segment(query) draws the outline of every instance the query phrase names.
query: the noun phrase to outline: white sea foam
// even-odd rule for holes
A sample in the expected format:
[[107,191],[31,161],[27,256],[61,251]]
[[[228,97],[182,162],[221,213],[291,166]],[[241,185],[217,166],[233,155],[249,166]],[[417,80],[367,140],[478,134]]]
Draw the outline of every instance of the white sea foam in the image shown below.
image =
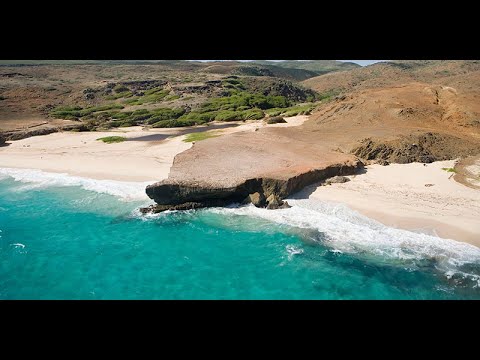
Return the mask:
[[346,253],[353,253],[363,256],[379,255],[375,258],[386,258],[391,263],[397,262],[402,265],[427,260],[432,261],[436,268],[447,274],[459,274],[463,277],[468,277],[480,285],[479,273],[467,274],[461,271],[459,267],[466,264],[474,264],[480,267],[480,249],[472,245],[454,240],[440,238],[435,236],[389,227],[349,209],[346,205],[329,203],[315,200],[288,200],[292,208],[273,211],[254,207],[253,205],[236,208],[217,208],[209,210],[220,213],[243,215],[260,217],[278,224],[282,224],[300,228],[317,230],[319,237],[310,240],[318,241],[336,251]]
[[17,248],[20,248],[24,249],[25,247],[25,245],[21,243],[14,243],[10,245],[13,246]]
[[152,182],[126,182],[110,180],[99,180],[73,176],[63,173],[52,173],[31,169],[0,168],[0,179],[4,179],[10,177],[17,181],[28,184],[18,189],[26,190],[56,186],[79,186],[86,190],[112,195],[120,198],[125,201],[132,201],[147,200],[148,198],[145,192],[145,187]]

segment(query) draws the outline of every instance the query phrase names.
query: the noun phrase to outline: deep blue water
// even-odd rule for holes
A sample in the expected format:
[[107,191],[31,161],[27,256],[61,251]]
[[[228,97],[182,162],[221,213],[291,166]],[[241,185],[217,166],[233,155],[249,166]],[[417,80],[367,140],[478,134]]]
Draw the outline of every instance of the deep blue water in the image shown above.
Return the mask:
[[[36,187],[4,177],[0,183],[0,299],[457,299],[480,298],[478,283],[480,272],[480,256],[476,249],[447,244],[445,249],[418,247],[415,236],[424,239],[421,234],[410,235],[386,229],[345,218],[345,212],[321,212],[296,207],[282,212],[252,209],[207,210],[171,213],[149,218],[142,217],[134,210],[146,201],[124,201],[114,196],[85,190],[77,186]],[[406,236],[402,243],[395,240],[395,236]],[[294,227],[285,224],[291,220]]]

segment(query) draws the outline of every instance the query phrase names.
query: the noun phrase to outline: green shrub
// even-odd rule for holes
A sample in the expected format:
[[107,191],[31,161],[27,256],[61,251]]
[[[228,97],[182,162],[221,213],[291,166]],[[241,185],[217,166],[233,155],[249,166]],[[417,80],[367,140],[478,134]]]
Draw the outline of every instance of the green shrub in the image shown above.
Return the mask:
[[122,93],[130,90],[129,89],[129,88],[121,84],[117,84],[114,88],[114,92],[118,94],[118,93]]
[[454,173],[458,172],[453,168],[443,168],[441,169],[447,172],[451,172]]
[[218,121],[224,121],[239,120],[243,120],[242,116],[242,112],[233,111],[229,110],[221,110],[223,111],[219,111],[215,117],[215,120]]
[[129,98],[133,96],[133,93],[130,91],[126,91],[115,94],[109,95],[104,98],[107,100],[114,100],[122,98]]
[[156,88],[146,91],[143,96],[139,97],[137,97],[125,100],[124,101],[125,104],[134,105],[141,105],[147,103],[153,103],[158,102],[164,99],[170,92],[169,90],[164,90]]
[[166,97],[165,96],[165,101],[171,101],[179,99],[181,97],[178,95],[170,95]]
[[287,117],[299,115],[309,115],[314,108],[315,110],[316,105],[314,104],[307,104],[309,105],[304,105],[294,106],[287,108],[280,109],[278,108],[269,109],[265,111],[268,115],[272,117],[281,115],[285,117]]
[[188,134],[184,140],[182,141],[187,142],[192,142],[201,141],[210,138],[212,138],[220,136],[220,135],[205,131],[206,132],[201,132]]
[[161,109],[156,109],[151,112],[152,115],[147,122],[149,124],[153,124],[163,120],[171,120],[176,119],[185,114],[185,109],[181,108],[172,109],[166,108],[159,108]]
[[97,141],[102,141],[105,143],[109,144],[114,143],[118,143],[123,142],[127,140],[125,137],[117,136],[108,136],[110,137],[106,137],[98,138]]
[[251,110],[246,110],[242,112],[242,119],[245,120],[257,120],[261,119],[265,117],[265,113],[261,110],[257,109],[249,109]]

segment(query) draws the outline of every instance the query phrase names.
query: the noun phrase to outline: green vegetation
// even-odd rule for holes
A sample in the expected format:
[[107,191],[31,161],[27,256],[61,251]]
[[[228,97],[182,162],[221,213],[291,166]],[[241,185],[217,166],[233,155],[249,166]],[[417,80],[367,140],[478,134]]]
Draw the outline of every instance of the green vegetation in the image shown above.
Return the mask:
[[109,95],[104,98],[107,100],[114,100],[122,98],[129,98],[133,96],[133,93],[130,91],[125,91],[113,95]]
[[171,92],[168,90],[163,90],[163,88],[159,87],[157,88],[156,88],[145,91],[143,96],[133,98],[125,100],[124,103],[130,105],[142,105],[148,103],[155,103],[160,101],[164,99]]
[[308,115],[315,109],[316,105],[317,104],[308,104],[306,105],[300,105],[294,106],[287,108],[277,108],[269,109],[265,111],[269,116],[273,117],[278,116],[282,116],[287,117],[299,115]]
[[457,171],[453,168],[443,168],[441,169],[447,172],[457,173]]
[[166,96],[164,100],[167,101],[171,101],[179,99],[181,97],[178,95],[168,95],[170,96]]
[[130,90],[129,88],[123,85],[119,84],[114,87],[113,91],[118,94],[118,93],[122,93],[126,92]]
[[188,134],[184,140],[182,141],[187,142],[194,142],[216,137],[220,136],[220,135],[212,133],[212,132],[205,131],[205,132],[192,133]]
[[288,99],[283,96],[275,96],[258,94],[254,94],[246,92],[233,92],[231,96],[225,97],[213,98],[201,105],[197,112],[204,112],[202,113],[221,110],[240,110],[239,108],[245,109],[256,108],[263,110],[273,108],[284,108],[290,106]]
[[[258,120],[265,118],[267,114],[271,117],[280,116],[292,116],[300,114],[309,114],[315,107],[316,92],[303,89],[291,83],[284,81],[276,81],[269,78],[260,81],[247,77],[240,77],[232,75],[221,80],[213,80],[209,83],[216,88],[206,94],[207,98],[203,103],[193,102],[184,107],[170,108],[165,106],[166,102],[180,99],[184,100],[195,99],[196,96],[185,97],[155,84],[153,88],[149,88],[151,83],[117,84],[112,88],[110,94],[102,98],[109,101],[106,105],[85,107],[75,106],[58,107],[49,112],[52,117],[64,119],[81,120],[87,130],[105,129],[143,125],[147,125],[157,128],[183,127],[206,124],[213,121],[235,121]],[[301,105],[297,103],[307,98],[313,102]],[[146,104],[153,104],[146,110]],[[330,95],[324,94],[323,99]]]
[[339,95],[341,91],[338,89],[334,89],[318,95],[316,97],[318,100],[326,102],[338,95]]
[[97,112],[100,112],[115,109],[123,109],[124,106],[117,104],[108,104],[95,107],[89,107],[84,109],[80,107],[76,106],[58,107],[54,109],[50,113],[50,115],[55,118],[70,120],[75,120],[79,118],[85,117]]
[[266,60],[262,61],[256,60],[255,63],[263,65],[271,65],[271,66],[288,68],[308,70],[312,71],[318,74],[322,74],[333,71],[352,69],[360,67],[360,65],[354,63],[348,62],[341,62],[334,60],[314,60],[306,61],[290,60],[286,60],[278,62],[274,62]]
[[123,142],[127,140],[125,137],[117,136],[108,136],[110,137],[106,137],[98,138],[97,141],[102,141],[105,143],[109,144],[114,143],[118,143]]

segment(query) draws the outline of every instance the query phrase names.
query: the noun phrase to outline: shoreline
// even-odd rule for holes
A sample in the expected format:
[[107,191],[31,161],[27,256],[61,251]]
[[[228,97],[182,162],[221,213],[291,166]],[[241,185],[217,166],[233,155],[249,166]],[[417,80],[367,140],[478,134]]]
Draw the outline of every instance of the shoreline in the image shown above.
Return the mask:
[[[388,166],[370,165],[365,168],[365,173],[349,176],[350,182],[317,187],[309,186],[294,197],[345,204],[351,209],[391,227],[425,233],[472,244],[480,248],[480,191],[455,181],[451,174],[441,168],[454,168],[456,161],[443,161],[424,165],[419,163],[403,164],[393,164]],[[12,142],[9,146],[0,148],[0,168],[28,169],[98,180],[108,180],[137,183],[157,182],[167,178],[176,155],[192,147],[192,143],[183,142],[185,135],[191,132],[208,131],[220,135],[242,132],[254,132],[257,128],[299,126],[309,119],[307,115],[287,118],[288,124],[267,125],[263,122],[254,121],[201,127],[174,129],[153,129],[145,130],[140,127],[124,128],[106,132],[88,132],[82,133],[64,132],[29,138]],[[101,137],[119,135],[127,137],[128,141],[116,144],[107,144],[96,140]]]
[[440,237],[469,243],[480,248],[480,192],[476,190],[463,185],[454,180],[451,173],[446,172],[441,168],[453,168],[456,161],[441,161],[424,165],[419,163],[403,164],[392,164],[385,167],[378,165],[367,165],[365,173],[348,177],[351,181],[345,183],[326,186],[311,187],[299,193],[297,196],[334,203],[341,203],[356,211],[385,225],[391,227],[430,234]]

